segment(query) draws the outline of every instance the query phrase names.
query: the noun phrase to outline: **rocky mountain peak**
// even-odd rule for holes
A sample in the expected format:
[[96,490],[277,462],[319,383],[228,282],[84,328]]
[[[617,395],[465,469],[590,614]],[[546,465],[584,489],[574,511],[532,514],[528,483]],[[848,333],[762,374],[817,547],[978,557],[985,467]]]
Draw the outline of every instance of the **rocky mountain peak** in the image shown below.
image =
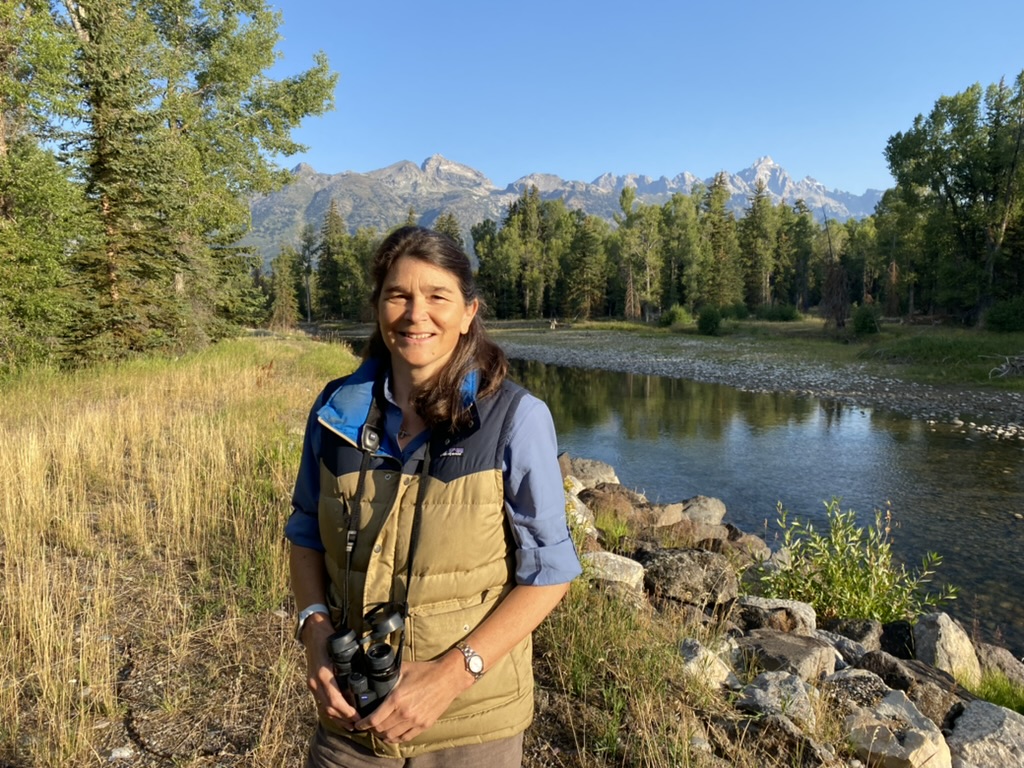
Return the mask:
[[[293,168],[294,182],[277,192],[253,200],[252,207],[253,230],[243,242],[254,245],[269,259],[285,244],[297,241],[306,222],[319,226],[332,200],[336,201],[349,228],[370,227],[383,231],[403,221],[411,207],[421,224],[429,226],[444,212],[455,214],[468,239],[469,228],[486,218],[501,222],[508,208],[529,186],[536,186],[543,199],[563,199],[568,206],[611,221],[619,211],[619,194],[624,186],[636,187],[638,201],[650,205],[662,205],[677,193],[690,194],[698,184],[711,185],[713,178],[702,180],[687,171],[672,177],[606,173],[589,182],[563,180],[557,175],[541,173],[528,174],[504,188],[498,188],[480,171],[435,154],[418,165],[406,160],[366,173],[320,174],[303,162]],[[872,189],[860,195],[829,189],[809,177],[797,182],[769,156],[763,156],[748,168],[725,176],[732,195],[730,207],[739,213],[748,206],[759,178],[764,180],[773,203],[803,201],[815,212],[828,210],[828,216],[839,220],[870,215],[882,193]]]
[[458,186],[485,186],[492,189],[493,185],[485,175],[469,166],[452,161],[439,154],[435,154],[424,160],[420,168],[424,174],[440,181]]

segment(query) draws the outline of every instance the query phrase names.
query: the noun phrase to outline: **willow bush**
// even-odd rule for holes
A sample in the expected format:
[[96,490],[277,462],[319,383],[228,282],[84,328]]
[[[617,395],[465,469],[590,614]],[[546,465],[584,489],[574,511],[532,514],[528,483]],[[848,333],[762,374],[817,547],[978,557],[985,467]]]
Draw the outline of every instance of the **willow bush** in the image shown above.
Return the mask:
[[876,510],[873,524],[858,526],[855,511],[843,511],[837,498],[825,502],[828,525],[828,532],[820,532],[810,523],[790,518],[780,502],[778,524],[783,531],[782,546],[789,552],[788,562],[779,567],[771,564],[762,565],[755,581],[760,594],[769,597],[798,600],[812,605],[820,618],[852,618],[873,619],[883,622],[905,619],[911,620],[956,597],[957,589],[948,585],[931,592],[930,585],[942,558],[936,552],[926,554],[919,569],[909,570],[895,559],[892,540],[893,518],[891,508]]

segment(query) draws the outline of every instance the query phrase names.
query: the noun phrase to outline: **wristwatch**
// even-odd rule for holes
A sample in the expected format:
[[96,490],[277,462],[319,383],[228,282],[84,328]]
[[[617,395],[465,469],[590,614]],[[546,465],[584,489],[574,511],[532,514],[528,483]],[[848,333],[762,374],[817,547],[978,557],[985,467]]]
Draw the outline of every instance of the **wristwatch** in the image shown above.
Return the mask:
[[466,670],[473,675],[475,680],[479,680],[483,675],[485,671],[483,658],[464,642],[460,641],[455,646],[464,656]]
[[311,616],[317,613],[322,613],[330,616],[329,608],[324,604],[320,603],[310,605],[298,613],[298,615],[295,633],[295,638],[297,642],[301,643],[301,634],[305,623]]

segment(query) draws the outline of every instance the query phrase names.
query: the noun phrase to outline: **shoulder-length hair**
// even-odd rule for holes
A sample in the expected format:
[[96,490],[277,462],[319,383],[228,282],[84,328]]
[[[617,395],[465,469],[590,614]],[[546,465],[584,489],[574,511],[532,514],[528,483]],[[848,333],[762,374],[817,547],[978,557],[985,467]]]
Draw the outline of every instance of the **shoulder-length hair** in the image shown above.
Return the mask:
[[[391,233],[379,246],[374,256],[371,271],[373,283],[372,303],[376,313],[383,285],[393,265],[402,257],[415,258],[442,269],[456,278],[464,301],[469,305],[475,298],[480,304],[467,332],[461,335],[449,360],[430,384],[415,389],[411,396],[412,405],[429,428],[449,421],[453,429],[465,426],[472,420],[469,410],[463,401],[462,386],[467,373],[475,369],[479,375],[477,398],[487,397],[499,388],[507,375],[508,362],[503,350],[488,337],[481,319],[484,307],[474,279],[470,260],[463,250],[448,236],[423,227],[405,226]],[[390,353],[386,346],[378,323],[363,354],[367,358],[376,358],[390,362]]]

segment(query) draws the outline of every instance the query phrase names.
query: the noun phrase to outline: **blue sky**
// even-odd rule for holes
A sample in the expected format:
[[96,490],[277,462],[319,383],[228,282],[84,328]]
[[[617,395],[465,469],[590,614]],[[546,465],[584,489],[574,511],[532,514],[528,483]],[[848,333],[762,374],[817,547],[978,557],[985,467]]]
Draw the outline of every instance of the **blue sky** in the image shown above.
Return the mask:
[[929,111],[938,97],[1017,76],[1024,68],[1024,0],[847,2],[664,1],[546,0],[447,2],[292,0],[273,4],[283,13],[281,60],[271,75],[279,78],[308,67],[316,50],[325,51],[339,76],[334,113],[306,121],[294,136],[310,148],[304,155],[278,159],[286,168],[305,160],[320,172],[369,171],[406,159],[418,163],[435,153],[476,168],[501,187],[528,173],[553,173],[567,179],[590,181],[605,172],[673,176],[686,170],[706,179],[721,169],[735,173],[767,154],[796,178],[811,176],[828,187],[856,193],[893,184],[882,155],[888,136],[910,127],[916,114]]

